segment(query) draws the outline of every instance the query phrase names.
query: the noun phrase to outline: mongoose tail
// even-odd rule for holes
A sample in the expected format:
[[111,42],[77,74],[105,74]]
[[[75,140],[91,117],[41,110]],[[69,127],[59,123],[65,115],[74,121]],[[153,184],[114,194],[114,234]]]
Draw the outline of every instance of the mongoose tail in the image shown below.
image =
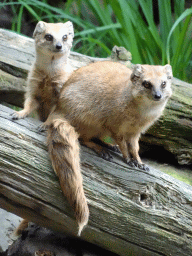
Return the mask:
[[24,229],[28,228],[28,222],[29,224],[28,220],[24,219],[23,219],[17,228],[14,230],[13,234],[16,236],[18,236],[22,234],[23,230],[26,230]]
[[78,235],[81,236],[81,232],[84,227],[88,222],[89,214],[89,210],[86,198],[84,193],[83,186],[83,182],[80,168],[79,149],[78,135],[68,121],[61,116],[57,116],[55,119],[54,117],[48,130],[48,148],[54,170],[58,176],[62,190],[64,194],[67,198],[75,213],[75,216],[78,223],[79,227]]

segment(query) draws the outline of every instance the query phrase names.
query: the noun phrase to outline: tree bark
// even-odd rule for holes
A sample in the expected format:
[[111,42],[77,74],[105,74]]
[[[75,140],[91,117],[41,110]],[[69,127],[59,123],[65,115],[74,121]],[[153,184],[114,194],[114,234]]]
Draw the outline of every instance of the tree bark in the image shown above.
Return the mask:
[[[192,94],[192,85],[174,78],[173,81],[173,95],[169,101],[163,116],[161,118],[154,126],[149,129],[145,135],[141,137],[141,141],[151,149],[151,152],[154,151],[153,146],[156,145],[161,147],[173,154],[179,164],[184,165],[192,165]],[[26,79],[27,75],[35,56],[34,43],[33,39],[22,36],[15,33],[0,29],[0,74],[1,78],[0,83],[0,100],[16,106],[23,107],[23,103],[26,84]],[[94,58],[73,52],[71,52],[70,58],[70,62],[74,69],[76,69],[89,63],[100,60],[106,60],[99,58]],[[127,64],[126,60],[120,62]]]
[[[152,168],[147,172],[127,166],[123,161],[121,155],[113,153],[113,162],[109,162],[100,158],[91,150],[81,146],[81,163],[85,193],[88,199],[90,211],[90,219],[88,225],[84,230],[81,238],[87,241],[120,255],[140,255],[147,256],[167,255],[190,256],[192,249],[192,187],[172,177]],[[23,120],[12,121],[10,117],[12,110],[0,104],[0,207],[43,226],[72,235],[77,235],[77,225],[72,210],[61,191],[58,180],[51,166],[46,145],[46,133],[41,134],[36,130],[40,122],[29,117]]]

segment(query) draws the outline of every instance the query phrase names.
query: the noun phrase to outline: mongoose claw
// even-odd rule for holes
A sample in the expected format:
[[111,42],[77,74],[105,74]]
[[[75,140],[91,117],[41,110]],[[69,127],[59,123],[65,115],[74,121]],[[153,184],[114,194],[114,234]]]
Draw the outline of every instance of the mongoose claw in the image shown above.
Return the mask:
[[126,162],[130,167],[136,167],[140,169],[145,171],[149,171],[151,169],[145,164],[141,164],[136,160],[131,160],[127,159]]
[[100,157],[101,157],[106,160],[108,161],[112,161],[113,158],[111,154],[107,151],[103,149],[102,149],[100,153]]
[[19,111],[15,111],[11,114],[10,115],[12,119],[13,120],[24,119],[27,115],[28,114],[24,111],[23,110]]
[[37,127],[38,132],[44,132],[48,129],[48,125],[46,125],[43,123],[41,124]]
[[136,163],[132,160],[126,159],[125,162],[131,167],[137,167]]
[[149,165],[148,167],[146,164],[138,164],[138,167],[143,170],[146,171],[150,171]]
[[14,112],[10,114],[11,119],[14,120],[18,120],[19,118],[19,114],[16,112]]

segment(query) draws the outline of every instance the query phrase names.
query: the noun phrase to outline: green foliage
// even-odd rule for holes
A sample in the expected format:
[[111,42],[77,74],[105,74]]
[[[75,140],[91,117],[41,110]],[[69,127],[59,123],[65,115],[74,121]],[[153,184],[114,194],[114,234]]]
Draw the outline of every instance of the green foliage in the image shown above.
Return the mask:
[[70,19],[74,24],[76,30],[73,50],[92,56],[104,57],[109,55],[114,45],[123,46],[129,50],[133,56],[133,63],[164,64],[168,63],[172,64],[174,76],[184,80],[190,79],[185,76],[191,68],[192,46],[191,34],[192,28],[192,8],[184,10],[185,0],[173,0],[173,9],[171,9],[171,0],[158,0],[159,24],[157,25],[154,20],[153,0],[139,0],[135,1],[123,0],[105,0],[101,1],[95,0],[69,0],[64,4],[62,8],[57,8],[48,4],[46,0],[41,1],[37,0],[18,0],[14,2],[10,0],[0,3],[0,7],[10,5],[14,14],[14,18],[12,22],[12,29],[20,33],[22,24],[22,16],[27,11],[30,15],[32,21],[36,22],[40,20],[44,20],[48,22],[64,22]]

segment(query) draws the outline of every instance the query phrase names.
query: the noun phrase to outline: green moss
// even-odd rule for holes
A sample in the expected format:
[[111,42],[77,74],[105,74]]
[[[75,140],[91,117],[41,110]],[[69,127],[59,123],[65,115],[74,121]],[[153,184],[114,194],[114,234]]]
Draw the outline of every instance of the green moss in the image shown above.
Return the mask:
[[159,170],[171,176],[192,186],[192,171],[190,167],[177,166],[169,165],[171,164],[158,163],[154,161],[150,160],[144,160],[144,162],[150,166],[154,167],[154,168]]

